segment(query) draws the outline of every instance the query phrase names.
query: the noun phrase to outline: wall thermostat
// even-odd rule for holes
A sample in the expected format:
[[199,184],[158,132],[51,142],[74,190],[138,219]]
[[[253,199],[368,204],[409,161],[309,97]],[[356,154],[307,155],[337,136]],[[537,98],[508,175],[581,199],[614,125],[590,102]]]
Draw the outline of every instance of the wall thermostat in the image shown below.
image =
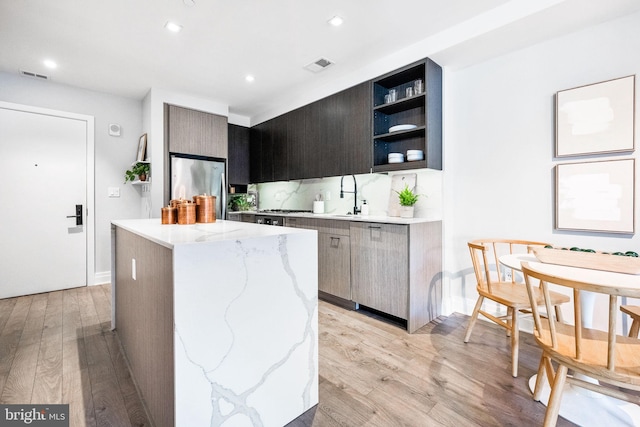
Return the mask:
[[109,127],[109,135],[114,136],[121,136],[121,126],[117,124],[110,124]]

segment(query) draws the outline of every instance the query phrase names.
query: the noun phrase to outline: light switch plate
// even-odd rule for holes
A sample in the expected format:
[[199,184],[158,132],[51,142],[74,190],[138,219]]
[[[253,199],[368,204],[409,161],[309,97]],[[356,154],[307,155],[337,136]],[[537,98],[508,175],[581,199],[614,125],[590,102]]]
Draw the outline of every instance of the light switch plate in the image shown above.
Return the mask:
[[108,197],[113,198],[121,197],[120,196],[120,191],[119,187],[108,187]]
[[132,278],[134,281],[137,280],[136,276],[136,261],[133,257],[132,259],[132,264],[131,262],[132,268]]

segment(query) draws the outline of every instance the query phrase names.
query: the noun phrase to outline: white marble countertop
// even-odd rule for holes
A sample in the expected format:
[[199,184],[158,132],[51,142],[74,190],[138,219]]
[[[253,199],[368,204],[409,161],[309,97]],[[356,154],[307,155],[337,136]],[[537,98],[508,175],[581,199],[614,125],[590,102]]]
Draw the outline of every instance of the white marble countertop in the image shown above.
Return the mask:
[[383,216],[366,215],[368,216],[358,215],[337,214],[329,213],[321,214],[302,212],[289,213],[277,212],[251,211],[243,211],[241,212],[229,212],[229,214],[237,215],[240,214],[246,214],[272,216],[298,218],[309,218],[333,220],[340,220],[362,222],[370,222],[396,224],[415,224],[429,222],[441,221],[441,219],[423,218],[407,218]]
[[306,232],[316,232],[312,230],[284,227],[265,227],[258,224],[218,220],[214,223],[199,223],[191,225],[161,224],[161,218],[143,219],[115,220],[111,224],[146,238],[154,242],[171,249],[177,245],[211,243],[229,240],[238,240],[261,237]]

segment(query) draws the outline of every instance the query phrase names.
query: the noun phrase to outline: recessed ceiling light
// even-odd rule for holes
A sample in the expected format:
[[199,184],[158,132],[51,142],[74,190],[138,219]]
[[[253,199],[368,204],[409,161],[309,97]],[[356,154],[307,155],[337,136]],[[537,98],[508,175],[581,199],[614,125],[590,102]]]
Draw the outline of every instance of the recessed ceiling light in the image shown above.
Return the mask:
[[255,77],[251,75],[247,75],[245,78],[246,81],[249,82],[253,82],[255,79]]
[[181,31],[183,27],[180,25],[170,21],[169,21],[165,24],[165,28],[170,31],[176,33],[180,32]]
[[46,67],[50,69],[54,69],[57,68],[57,64],[53,60],[47,59],[43,61],[43,63]]
[[336,15],[329,20],[328,23],[333,26],[339,26],[343,24],[344,20],[343,18],[337,15]]

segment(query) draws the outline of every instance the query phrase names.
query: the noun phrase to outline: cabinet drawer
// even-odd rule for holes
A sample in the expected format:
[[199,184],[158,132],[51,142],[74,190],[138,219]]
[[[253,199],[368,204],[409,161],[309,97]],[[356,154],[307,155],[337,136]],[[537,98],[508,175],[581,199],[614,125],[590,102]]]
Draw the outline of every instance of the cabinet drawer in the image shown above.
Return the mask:
[[349,228],[350,221],[312,218],[294,217],[288,217],[286,223],[287,226],[292,227],[304,228],[317,230],[320,233],[324,233],[349,236],[350,233]]

